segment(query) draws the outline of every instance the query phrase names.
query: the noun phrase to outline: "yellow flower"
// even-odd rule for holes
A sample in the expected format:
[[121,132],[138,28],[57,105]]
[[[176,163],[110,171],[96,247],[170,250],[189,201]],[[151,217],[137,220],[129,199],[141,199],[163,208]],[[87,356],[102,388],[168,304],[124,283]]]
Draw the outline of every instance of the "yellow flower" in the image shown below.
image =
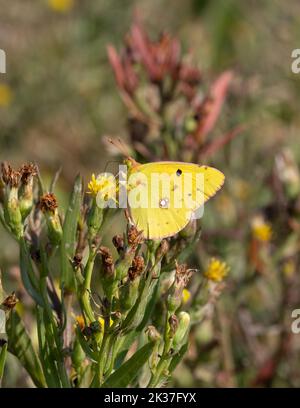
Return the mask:
[[[93,173],[91,179],[88,184],[89,193],[102,199],[105,200],[109,200],[110,198],[115,199],[116,189],[116,185],[115,178],[111,175],[106,175],[105,173],[97,176],[96,178],[94,174]],[[100,197],[98,196],[99,192],[100,193]]]
[[6,107],[10,105],[12,101],[13,97],[13,94],[11,88],[6,84],[0,84],[0,107]]
[[182,300],[183,304],[186,304],[189,300],[191,296],[191,294],[189,290],[185,288],[184,287],[182,294]]
[[220,261],[220,260],[215,258],[211,258],[211,259],[205,272],[204,271],[204,276],[208,279],[213,281],[218,282],[222,281],[227,275],[230,269],[228,265],[224,262]]
[[256,216],[252,221],[252,226],[251,224],[252,229],[252,233],[255,238],[260,241],[267,242],[271,240],[272,236],[272,229],[271,225],[264,220],[262,216]]
[[64,13],[69,11],[73,8],[74,4],[74,0],[48,0],[48,3],[49,7],[55,11]]

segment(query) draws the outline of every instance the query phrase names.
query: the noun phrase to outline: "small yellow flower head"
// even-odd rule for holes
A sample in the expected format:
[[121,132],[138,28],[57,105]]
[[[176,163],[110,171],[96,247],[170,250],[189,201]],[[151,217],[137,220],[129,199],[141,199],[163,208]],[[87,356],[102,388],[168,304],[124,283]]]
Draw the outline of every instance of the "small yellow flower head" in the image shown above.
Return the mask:
[[251,224],[252,232],[253,236],[258,240],[264,242],[268,242],[271,240],[272,236],[272,229],[271,225],[264,220],[262,216],[256,216],[252,221],[252,226]]
[[189,290],[185,288],[184,288],[182,292],[182,303],[185,304],[188,302],[191,296],[191,294]]
[[13,97],[13,93],[10,87],[6,84],[0,84],[0,107],[7,107],[11,104]]
[[219,282],[221,281],[227,276],[230,269],[228,265],[224,262],[220,261],[220,260],[215,258],[211,258],[211,259],[206,270],[204,274],[205,277],[210,280],[215,282]]
[[97,195],[100,199],[104,200],[115,199],[116,191],[116,183],[115,179],[112,175],[108,175],[104,173],[99,175],[96,177],[93,173],[91,179],[88,184],[89,193],[96,197]]
[[65,13],[69,11],[73,8],[74,4],[74,0],[48,0],[48,4],[51,9],[57,12]]

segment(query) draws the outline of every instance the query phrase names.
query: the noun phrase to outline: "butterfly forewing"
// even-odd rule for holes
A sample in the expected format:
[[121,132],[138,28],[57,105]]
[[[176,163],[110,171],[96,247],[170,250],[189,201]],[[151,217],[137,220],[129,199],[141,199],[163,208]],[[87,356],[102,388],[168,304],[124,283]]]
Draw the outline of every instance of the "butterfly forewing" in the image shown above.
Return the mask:
[[224,175],[219,171],[211,167],[179,162],[158,162],[135,166],[129,174],[129,189],[128,200],[132,219],[139,230],[143,230],[145,236],[150,239],[159,239],[173,235],[182,230],[191,218],[192,214],[208,200],[222,185],[224,181]]

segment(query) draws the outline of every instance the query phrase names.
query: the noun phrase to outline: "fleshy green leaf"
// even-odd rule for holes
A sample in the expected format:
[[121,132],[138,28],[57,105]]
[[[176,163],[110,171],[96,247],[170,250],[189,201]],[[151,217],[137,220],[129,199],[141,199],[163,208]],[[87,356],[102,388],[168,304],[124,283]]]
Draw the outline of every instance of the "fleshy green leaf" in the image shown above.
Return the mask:
[[123,388],[128,386],[137,376],[139,371],[142,367],[147,361],[150,357],[156,342],[150,342],[141,348],[127,361],[111,375],[107,379],[102,386],[104,388]]
[[8,351],[15,355],[30,375],[34,383],[38,387],[45,387],[45,382],[38,358],[37,357],[29,336],[26,331],[24,326],[17,312],[16,311],[12,311],[6,325],[6,329],[8,337]]
[[79,328],[77,328],[76,331],[77,337],[82,348],[87,357],[93,361],[93,362],[97,362],[97,354],[91,350],[84,337]]
[[172,359],[168,370],[170,375],[173,371],[174,371],[177,366],[184,356],[188,349],[188,342],[187,342],[180,348],[179,352],[175,354],[175,355]]
[[31,261],[31,258],[27,246],[25,239],[22,238],[20,241],[20,263],[21,277],[23,285],[30,295],[39,305],[43,306],[43,301],[42,297],[39,292],[39,286],[37,276],[35,275]]
[[70,264],[70,260],[74,257],[75,246],[76,242],[76,238],[77,226],[80,213],[80,209],[82,200],[82,180],[79,174],[76,178],[73,189],[70,199],[68,208],[65,217],[63,228],[63,235],[61,245],[61,287],[69,291],[73,291],[75,282],[74,279],[74,273]]
[[0,381],[1,381],[3,374],[5,365],[7,350],[7,343],[3,345],[0,350]]

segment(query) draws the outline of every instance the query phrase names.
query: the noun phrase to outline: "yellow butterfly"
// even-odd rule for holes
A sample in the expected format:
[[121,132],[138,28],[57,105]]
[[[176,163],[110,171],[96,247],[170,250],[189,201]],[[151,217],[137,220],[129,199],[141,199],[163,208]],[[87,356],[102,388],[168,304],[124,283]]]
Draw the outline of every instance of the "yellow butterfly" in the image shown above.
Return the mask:
[[[172,236],[182,230],[189,222],[197,210],[222,187],[225,177],[222,172],[214,168],[195,164],[180,162],[156,162],[144,164],[139,164],[132,157],[125,160],[128,170],[128,203],[130,211],[130,216],[137,229],[143,232],[146,239],[160,239]],[[202,183],[198,184],[200,179]],[[189,189],[184,187],[188,185]]]

